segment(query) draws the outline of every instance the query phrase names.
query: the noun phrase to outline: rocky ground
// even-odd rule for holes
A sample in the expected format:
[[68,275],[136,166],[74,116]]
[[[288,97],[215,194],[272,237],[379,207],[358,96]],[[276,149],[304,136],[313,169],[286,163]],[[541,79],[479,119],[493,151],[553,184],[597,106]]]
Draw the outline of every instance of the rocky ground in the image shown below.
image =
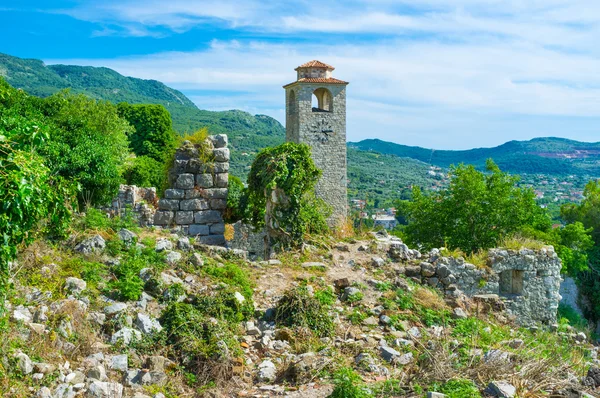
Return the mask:
[[[450,287],[448,296],[420,284],[420,271],[428,275],[440,252],[422,254],[383,234],[336,240],[332,238],[307,244],[302,250],[284,253],[268,261],[249,261],[244,252],[206,246],[167,231],[118,227],[114,224],[91,228],[85,226],[66,243],[37,242],[22,252],[14,269],[15,292],[7,304],[10,316],[1,345],[0,392],[3,397],[154,397],[328,397],[336,387],[338,397],[432,396],[559,397],[595,396],[600,382],[596,347],[589,343],[586,334],[562,323],[548,327],[518,328],[504,312],[494,312],[494,303],[475,302]],[[357,389],[366,395],[340,394],[344,370],[358,376]]]

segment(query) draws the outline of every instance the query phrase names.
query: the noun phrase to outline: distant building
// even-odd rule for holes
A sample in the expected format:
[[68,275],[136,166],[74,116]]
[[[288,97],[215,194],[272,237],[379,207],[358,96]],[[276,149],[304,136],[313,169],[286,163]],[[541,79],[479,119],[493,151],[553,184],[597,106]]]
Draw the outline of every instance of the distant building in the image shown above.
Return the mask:
[[398,222],[395,217],[390,215],[384,214],[373,215],[374,225],[375,226],[381,226],[389,230],[394,229],[398,224]]

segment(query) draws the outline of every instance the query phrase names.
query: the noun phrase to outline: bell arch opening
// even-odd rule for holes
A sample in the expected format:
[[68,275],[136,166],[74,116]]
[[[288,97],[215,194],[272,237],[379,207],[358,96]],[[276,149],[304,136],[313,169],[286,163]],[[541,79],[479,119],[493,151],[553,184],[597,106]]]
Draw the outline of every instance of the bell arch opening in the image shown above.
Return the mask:
[[313,91],[312,100],[312,112],[333,112],[333,97],[331,93],[328,89],[324,88],[319,88]]

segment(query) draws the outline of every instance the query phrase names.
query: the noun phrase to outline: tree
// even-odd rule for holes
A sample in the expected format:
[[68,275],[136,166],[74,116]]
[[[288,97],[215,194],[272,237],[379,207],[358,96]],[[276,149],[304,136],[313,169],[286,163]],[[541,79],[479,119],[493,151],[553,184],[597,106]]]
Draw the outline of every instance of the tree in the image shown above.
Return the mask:
[[519,177],[503,173],[492,160],[488,160],[486,165],[487,173],[477,171],[473,165],[461,165],[450,168],[450,187],[436,193],[425,194],[418,188],[413,189],[413,199],[406,204],[405,211],[409,223],[405,230],[411,242],[429,248],[446,246],[452,249],[459,249],[470,252],[495,246],[505,237],[527,226],[540,230],[549,230],[550,220],[545,211],[536,204],[533,190],[515,187]]
[[278,146],[262,150],[257,156],[252,165],[248,180],[248,195],[249,215],[251,223],[257,227],[262,227],[266,225],[268,234],[273,241],[286,247],[300,244],[306,234],[317,233],[322,233],[328,230],[326,218],[332,212],[323,201],[314,197],[314,187],[321,173],[312,160],[309,146],[305,144],[298,144],[289,142]]
[[40,153],[46,158],[49,168],[55,173],[69,180],[77,181],[82,187],[78,198],[80,205],[89,204],[94,205],[107,203],[115,196],[122,181],[123,164],[129,153],[128,148],[127,135],[131,130],[129,124],[118,116],[115,106],[106,101],[97,101],[81,95],[73,95],[66,92],[61,92],[46,99],[38,105],[52,128],[48,144],[40,148]]
[[130,146],[133,152],[138,156],[148,156],[162,163],[168,161],[175,147],[176,135],[172,127],[172,122],[170,113],[162,105],[152,104],[145,104],[133,105],[126,103],[119,103],[117,107],[119,116],[123,117],[133,126],[135,130],[129,137]]
[[52,234],[62,236],[67,227],[71,214],[70,201],[74,191],[73,185],[66,183],[61,177],[53,175],[37,151],[46,145],[52,130],[42,119],[41,115],[37,114],[37,118],[32,117],[35,113],[26,103],[27,98],[0,79],[0,256],[0,317],[4,316],[4,303],[8,293],[11,268],[10,264],[16,258],[18,246],[32,242],[37,231],[46,231]]

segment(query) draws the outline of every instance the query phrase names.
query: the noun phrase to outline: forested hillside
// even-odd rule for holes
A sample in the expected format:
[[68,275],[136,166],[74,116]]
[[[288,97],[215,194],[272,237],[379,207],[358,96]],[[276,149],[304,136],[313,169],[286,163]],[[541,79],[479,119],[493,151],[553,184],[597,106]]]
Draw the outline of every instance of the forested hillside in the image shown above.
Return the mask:
[[453,164],[472,164],[481,169],[485,166],[486,159],[491,158],[504,170],[514,173],[536,173],[554,175],[585,175],[600,176],[600,143],[586,143],[560,138],[548,137],[546,138],[536,138],[529,141],[511,141],[497,147],[455,151],[456,150],[436,150],[397,144],[376,139],[367,139],[350,145],[358,149],[411,158],[441,167],[447,167]]

